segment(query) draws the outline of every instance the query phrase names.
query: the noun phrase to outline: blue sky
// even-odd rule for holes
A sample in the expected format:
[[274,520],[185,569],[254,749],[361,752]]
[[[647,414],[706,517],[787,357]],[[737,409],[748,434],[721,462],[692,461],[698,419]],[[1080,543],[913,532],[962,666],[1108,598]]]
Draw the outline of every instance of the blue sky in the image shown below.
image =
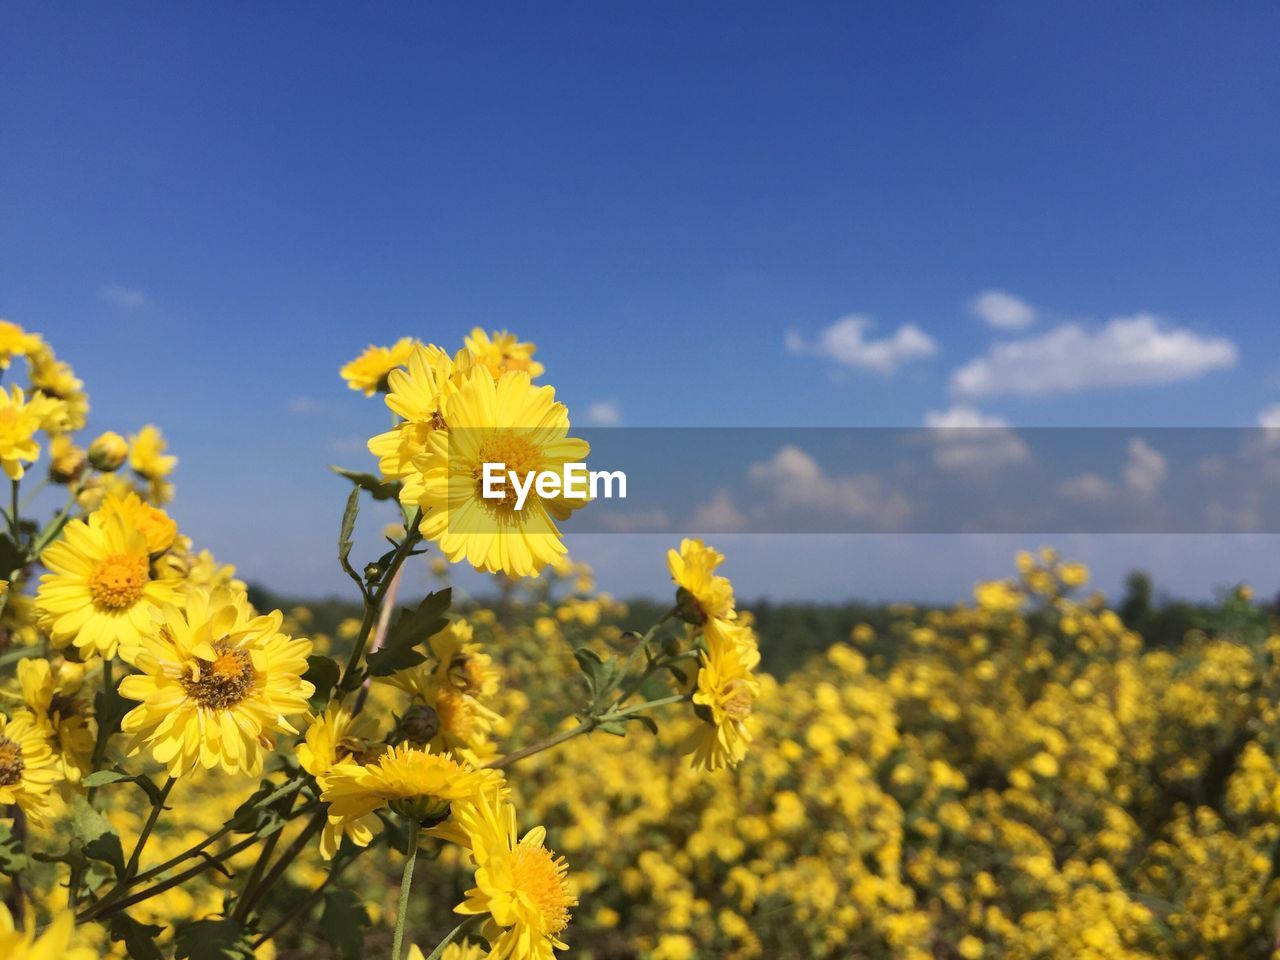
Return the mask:
[[[220,5],[213,7],[5,5],[0,116],[0,314],[44,332],[89,383],[97,428],[161,423],[180,457],[178,516],[188,530],[256,577],[317,594],[343,585],[327,554],[343,489],[323,465],[364,462],[360,441],[386,418],[343,388],[335,368],[365,345],[409,334],[455,346],[473,323],[530,337],[571,412],[610,403],[626,425],[920,425],[929,414],[1025,425],[1249,425],[1280,399],[1280,110],[1280,11],[1273,5],[1004,5],[485,5]],[[851,538],[822,545],[822,564],[779,539],[743,549],[748,588],[790,595],[953,593],[1006,567],[960,539],[927,548],[941,568],[920,588],[920,549]],[[1135,563],[1158,553],[1172,584],[1192,592],[1270,567],[1280,554],[1265,537],[1252,548],[1222,540],[1219,566],[1203,567],[1204,546],[1129,546]],[[658,544],[582,539],[613,590],[661,587]],[[977,314],[973,298],[992,289],[1012,295]],[[1077,545],[1119,568],[1114,544]]]

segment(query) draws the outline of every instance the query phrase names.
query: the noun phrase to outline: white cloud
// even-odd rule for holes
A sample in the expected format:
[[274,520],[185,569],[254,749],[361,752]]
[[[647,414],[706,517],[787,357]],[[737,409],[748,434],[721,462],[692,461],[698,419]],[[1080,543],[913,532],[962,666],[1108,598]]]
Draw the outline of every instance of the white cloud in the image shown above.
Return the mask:
[[1258,415],[1257,421],[1259,426],[1269,431],[1280,430],[1280,404],[1274,404],[1261,411]]
[[668,514],[659,508],[631,513],[621,513],[605,512],[598,515],[597,520],[602,526],[613,532],[624,533],[659,532],[669,530],[671,526]]
[[1167,458],[1139,437],[1130,439],[1128,447],[1128,459],[1121,472],[1129,489],[1142,496],[1149,496],[1155,493],[1163,483],[1168,473]]
[[957,405],[943,411],[928,411],[924,417],[924,425],[931,431],[930,439],[934,444],[933,460],[936,466],[945,472],[986,476],[1000,469],[1028,461],[1031,457],[1030,449],[1002,417],[984,414],[973,406]]
[[747,524],[747,520],[735,505],[728,490],[719,489],[710,500],[698,506],[695,510],[690,521],[690,530],[697,533],[728,533],[743,530]]
[[1066,499],[1087,503],[1096,503],[1108,500],[1114,495],[1114,490],[1110,482],[1097,473],[1087,473],[1066,479],[1059,485],[1059,494]]
[[792,445],[784,445],[771,459],[752,464],[748,470],[748,477],[753,483],[767,491],[775,507],[785,510],[800,509],[841,515],[857,519],[872,520],[887,529],[902,525],[910,513],[909,506],[904,496],[889,487],[875,474],[830,477],[810,454]]
[[891,336],[879,339],[868,339],[867,335],[875,325],[872,319],[862,315],[850,315],[840,319],[822,331],[817,340],[811,343],[795,330],[786,333],[785,346],[789,353],[819,355],[845,366],[872,370],[885,375],[891,374],[905,362],[934,355],[937,351],[937,344],[928,334],[912,324],[901,325]]
[[1238,358],[1237,346],[1229,339],[1203,337],[1189,330],[1164,327],[1152,315],[1143,314],[1114,319],[1093,332],[1075,323],[1062,325],[1038,337],[995,344],[986,355],[975,359],[954,372],[950,383],[954,393],[971,399],[1006,394],[1037,396],[1080,391],[1091,388],[1165,384],[1192,379],[1211,371],[1233,368]]
[[289,399],[288,406],[289,413],[296,415],[305,415],[315,411],[317,408],[317,404],[313,397],[302,395],[297,395]]
[[1031,325],[1036,317],[1035,309],[1018,297],[1006,291],[997,289],[989,289],[981,292],[970,301],[969,310],[991,327],[1009,330],[1023,329]]
[[148,304],[149,298],[145,291],[117,284],[110,284],[103,287],[98,291],[101,299],[125,310],[134,310],[142,308]]
[[588,406],[585,415],[586,423],[591,426],[608,427],[619,426],[622,421],[621,411],[617,404],[611,401],[595,401]]

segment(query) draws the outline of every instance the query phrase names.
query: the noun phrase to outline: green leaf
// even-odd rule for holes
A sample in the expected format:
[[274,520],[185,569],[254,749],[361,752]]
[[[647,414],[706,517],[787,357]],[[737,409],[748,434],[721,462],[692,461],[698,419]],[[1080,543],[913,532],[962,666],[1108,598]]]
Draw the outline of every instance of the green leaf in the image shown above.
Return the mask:
[[89,788],[99,787],[122,781],[134,781],[134,776],[113,769],[106,769],[93,772],[82,779],[82,786]]
[[107,819],[81,796],[76,796],[73,804],[72,827],[73,836],[82,846],[85,856],[109,864],[115,871],[118,878],[123,877],[125,869],[124,858],[120,840]]
[[176,958],[191,960],[246,960],[252,956],[252,949],[244,935],[244,931],[239,922],[231,918],[217,920],[202,920],[182,925],[176,929]]
[[155,938],[166,929],[161,925],[144,924],[123,913],[117,913],[112,918],[109,924],[110,935],[113,942],[123,942],[130,957],[134,960],[164,960],[162,952],[155,942]]
[[389,500],[398,498],[401,484],[396,481],[386,481],[372,474],[350,470],[330,464],[329,470],[353,482],[357,489],[367,490],[375,500]]
[[105,691],[100,689],[95,695],[94,701],[95,707],[95,716],[100,728],[100,735],[106,737],[111,736],[119,732],[122,719],[136,704],[118,695],[118,682]]
[[594,649],[582,647],[573,651],[588,688],[592,707],[603,703],[619,678],[617,661],[612,658],[605,660]]
[[626,737],[626,731],[625,724],[620,721],[607,721],[598,724],[596,728],[601,731],[615,736]]
[[344,511],[338,545],[340,562],[345,568],[349,566],[349,556],[353,546],[352,536],[359,509],[360,487],[356,486],[352,490],[348,498]]
[[323,706],[327,704],[340,677],[340,666],[331,658],[319,655],[314,655],[307,658],[308,668],[302,679],[312,684],[316,688],[309,702],[314,706]]
[[324,910],[321,923],[326,942],[337,949],[346,960],[359,960],[364,955],[363,944],[363,928],[369,925],[370,918],[359,897],[351,890],[333,890],[326,892],[324,899]]
[[0,579],[12,579],[12,574],[26,565],[27,561],[25,553],[19,549],[8,535],[0,535]]
[[367,664],[369,674],[373,676],[386,676],[421,663],[427,658],[415,648],[445,627],[447,623],[445,616],[451,604],[451,588],[446,588],[429,594],[414,611],[402,611],[388,632],[381,649],[368,655]]
[[0,872],[11,877],[26,869],[30,861],[20,840],[13,835],[9,826],[0,821]]

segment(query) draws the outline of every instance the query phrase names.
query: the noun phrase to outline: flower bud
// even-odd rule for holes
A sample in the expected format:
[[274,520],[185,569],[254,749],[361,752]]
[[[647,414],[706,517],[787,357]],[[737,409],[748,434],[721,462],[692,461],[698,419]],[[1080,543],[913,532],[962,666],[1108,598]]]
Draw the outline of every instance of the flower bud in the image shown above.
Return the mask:
[[389,742],[393,745],[407,742],[418,747],[428,744],[439,732],[440,720],[436,710],[428,706],[415,703],[399,720]]
[[85,451],[79,447],[66,435],[57,435],[50,441],[50,479],[56,484],[69,484],[78,478],[84,469],[86,461]]
[[118,469],[124,462],[128,454],[128,443],[119,433],[108,431],[95,439],[90,445],[88,451],[88,459],[95,469],[105,472],[112,472]]

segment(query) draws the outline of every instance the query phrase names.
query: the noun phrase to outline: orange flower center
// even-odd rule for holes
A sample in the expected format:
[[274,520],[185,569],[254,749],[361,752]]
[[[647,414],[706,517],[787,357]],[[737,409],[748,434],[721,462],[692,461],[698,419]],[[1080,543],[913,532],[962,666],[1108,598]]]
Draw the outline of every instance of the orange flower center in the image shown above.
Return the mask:
[[128,554],[106,556],[94,568],[88,578],[88,587],[94,602],[98,607],[110,610],[120,610],[132,606],[142,595],[149,580],[147,557]]
[[22,749],[18,744],[4,735],[0,735],[0,786],[12,786],[20,781],[25,767]]
[[249,651],[220,644],[214,646],[218,656],[211,662],[197,660],[188,677],[182,682],[188,696],[203,706],[215,709],[225,709],[240,703],[252,688],[256,675]]
[[[527,475],[540,469],[542,461],[541,453],[537,446],[521,434],[509,431],[503,431],[494,434],[483,442],[480,450],[479,463],[474,473],[476,484],[476,499],[493,510],[513,511],[517,498],[517,494],[507,472],[514,471],[523,485]],[[485,463],[503,464],[502,470],[505,481],[501,488],[505,496],[500,500],[483,497],[483,467]]]
[[562,858],[556,858],[544,846],[521,842],[512,852],[511,868],[514,888],[528,896],[532,900],[543,920],[545,932],[554,936],[566,928],[570,919],[569,908],[577,902],[565,888],[566,863]]
[[744,680],[739,679],[728,682],[724,689],[721,706],[724,713],[731,719],[738,721],[744,721],[753,712],[754,698],[748,685]]

